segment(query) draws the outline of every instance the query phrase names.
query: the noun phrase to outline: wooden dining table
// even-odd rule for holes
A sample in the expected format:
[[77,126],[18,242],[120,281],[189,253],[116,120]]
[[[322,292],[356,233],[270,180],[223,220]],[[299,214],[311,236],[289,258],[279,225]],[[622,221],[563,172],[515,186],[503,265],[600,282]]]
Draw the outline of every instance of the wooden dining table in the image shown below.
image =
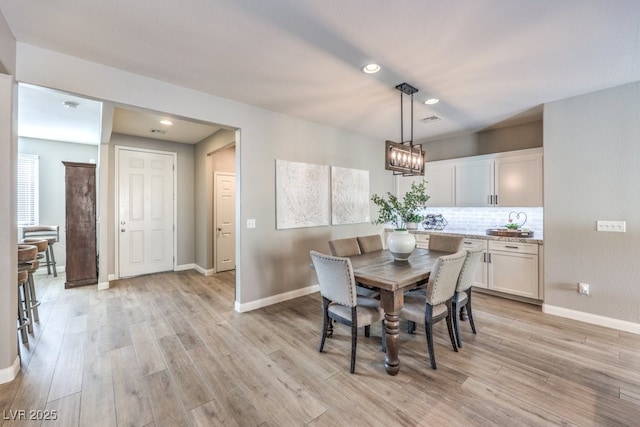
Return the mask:
[[411,289],[417,283],[428,278],[437,258],[449,253],[420,248],[416,248],[407,261],[395,261],[392,254],[387,250],[383,250],[349,257],[351,261],[355,278],[358,283],[363,284],[380,291],[380,303],[385,313],[386,341],[385,369],[389,375],[397,375],[400,368],[400,362],[398,357],[399,343],[399,313],[404,304],[404,292]]

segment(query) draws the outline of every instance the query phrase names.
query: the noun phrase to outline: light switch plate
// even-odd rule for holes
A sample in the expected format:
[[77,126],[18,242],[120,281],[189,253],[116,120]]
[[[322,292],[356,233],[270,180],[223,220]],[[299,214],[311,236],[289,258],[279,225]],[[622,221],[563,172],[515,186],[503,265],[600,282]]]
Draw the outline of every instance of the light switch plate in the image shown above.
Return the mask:
[[597,220],[597,231],[612,232],[626,232],[626,221],[619,221]]
[[254,219],[248,219],[247,222],[247,228],[256,228],[256,220]]

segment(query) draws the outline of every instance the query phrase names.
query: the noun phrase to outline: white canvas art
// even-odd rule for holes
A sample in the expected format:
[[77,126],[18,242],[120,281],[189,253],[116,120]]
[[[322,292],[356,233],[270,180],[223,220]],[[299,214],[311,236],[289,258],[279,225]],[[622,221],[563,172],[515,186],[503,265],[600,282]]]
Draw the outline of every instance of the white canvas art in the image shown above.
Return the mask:
[[336,167],[331,167],[331,174],[332,204],[332,225],[360,223],[369,222],[370,218],[369,187],[369,171],[355,169]]
[[329,225],[329,166],[276,160],[276,213],[277,229],[286,229]]

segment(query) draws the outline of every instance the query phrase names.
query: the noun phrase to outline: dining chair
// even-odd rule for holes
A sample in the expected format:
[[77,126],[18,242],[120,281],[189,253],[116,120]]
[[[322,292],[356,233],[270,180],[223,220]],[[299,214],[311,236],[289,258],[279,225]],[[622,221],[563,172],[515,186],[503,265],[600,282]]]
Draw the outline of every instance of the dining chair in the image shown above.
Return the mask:
[[462,348],[462,338],[459,324],[462,318],[458,319],[457,314],[462,312],[463,308],[467,310],[467,315],[473,334],[476,334],[476,332],[471,305],[471,287],[474,280],[476,270],[479,266],[480,260],[483,254],[483,248],[467,249],[467,255],[463,264],[458,280],[455,295],[452,302],[454,328],[456,334],[457,346]]
[[[329,240],[329,246],[330,252],[332,256],[343,257],[348,257],[362,254],[357,238],[342,238],[344,239]],[[357,288],[356,289],[358,295],[370,298],[379,298],[380,294],[379,292],[356,283]]]
[[[384,319],[384,313],[377,300],[367,299],[367,303],[359,304],[360,299],[357,295],[355,279],[350,259],[345,257],[338,257],[327,255],[314,251],[309,251],[318,279],[322,298],[323,316],[323,322],[319,352],[323,351],[326,338],[332,336],[332,327],[330,319],[351,327],[351,336],[352,340],[350,372],[355,373],[355,365],[357,341],[357,329],[365,326],[365,335],[368,336],[368,328],[373,324]],[[383,352],[385,348],[384,323],[382,329],[382,338]]]
[[405,302],[400,312],[400,317],[409,321],[409,332],[414,333],[416,323],[424,321],[427,346],[432,369],[436,369],[436,364],[433,341],[433,325],[442,320],[446,320],[450,339],[454,351],[458,351],[456,340],[454,335],[452,302],[461,270],[467,254],[463,249],[453,254],[441,256],[436,260],[428,281],[425,295],[414,294],[405,296]]
[[362,236],[358,236],[357,240],[360,250],[362,254],[383,250],[384,248],[382,238],[378,233],[374,235]]
[[429,237],[429,242],[428,249],[430,250],[446,252],[450,253],[454,253],[460,250],[463,242],[464,238],[463,236],[458,236],[435,234],[431,234]]

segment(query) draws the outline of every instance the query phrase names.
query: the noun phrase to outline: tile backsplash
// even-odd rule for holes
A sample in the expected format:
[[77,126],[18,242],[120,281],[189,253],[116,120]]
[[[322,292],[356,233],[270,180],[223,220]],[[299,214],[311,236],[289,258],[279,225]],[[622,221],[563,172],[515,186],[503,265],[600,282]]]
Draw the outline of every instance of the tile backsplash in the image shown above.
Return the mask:
[[458,207],[451,207],[449,208],[426,208],[423,214],[441,214],[446,220],[448,224],[443,231],[452,230],[459,232],[476,232],[481,231],[498,226],[502,226],[508,223],[509,213],[514,212],[518,213],[524,212],[527,217],[525,226],[534,231],[534,235],[541,236],[543,231],[543,207],[533,208],[529,207],[525,208],[512,208],[488,207],[480,208]]

